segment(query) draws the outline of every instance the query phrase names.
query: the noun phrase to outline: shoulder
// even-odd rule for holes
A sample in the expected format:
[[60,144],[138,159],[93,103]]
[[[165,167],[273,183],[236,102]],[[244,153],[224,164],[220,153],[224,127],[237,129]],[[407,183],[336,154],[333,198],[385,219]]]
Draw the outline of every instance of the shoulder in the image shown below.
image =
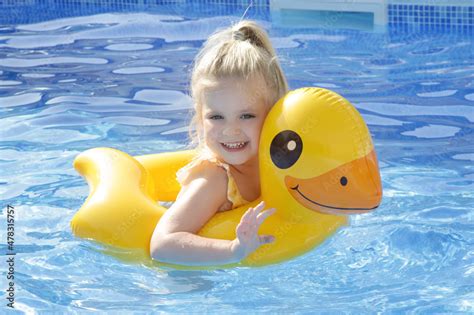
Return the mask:
[[227,179],[227,174],[226,170],[214,161],[209,160],[205,159],[199,159],[192,162],[180,169],[177,173],[177,178],[181,185],[182,186],[186,185],[196,179],[204,179],[208,181],[218,182],[216,183],[223,184]]
[[227,202],[227,176],[226,171],[214,163],[210,161],[203,160],[192,167],[182,184],[179,194],[174,204],[167,210],[158,223],[157,228],[161,233],[186,232],[197,233],[205,224],[219,209],[221,205]]
[[192,197],[204,199],[212,204],[219,203],[218,207],[227,200],[227,171],[215,163],[208,160],[200,160],[188,170],[185,178],[181,184],[181,190],[178,195],[177,200],[181,198],[192,198]]

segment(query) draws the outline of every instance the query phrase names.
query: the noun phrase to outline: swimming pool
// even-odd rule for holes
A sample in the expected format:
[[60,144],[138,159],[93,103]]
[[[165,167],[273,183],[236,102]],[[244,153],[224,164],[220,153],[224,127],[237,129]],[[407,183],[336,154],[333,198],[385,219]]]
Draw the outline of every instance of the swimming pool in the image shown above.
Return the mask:
[[[472,33],[432,29],[415,31],[394,25],[386,32],[320,27],[294,27],[272,23],[272,17],[264,7],[249,8],[247,17],[258,20],[268,29],[292,89],[304,86],[318,86],[332,89],[350,100],[361,112],[371,131],[379,159],[384,189],[383,203],[376,212],[352,217],[351,224],[319,247],[295,260],[262,268],[240,268],[211,271],[179,271],[124,263],[103,253],[101,245],[75,238],[70,233],[69,221],[87,196],[88,186],[72,167],[73,158],[81,151],[98,146],[113,147],[135,155],[178,150],[186,145],[186,124],[191,106],[187,91],[191,62],[203,41],[213,30],[239,20],[246,6],[234,5],[207,6],[196,2],[159,5],[146,10],[132,6],[58,6],[48,10],[46,5],[6,8],[0,16],[0,96],[1,126],[0,153],[2,216],[2,252],[7,252],[7,214],[12,208],[15,214],[14,265],[15,308],[24,311],[74,312],[84,310],[190,313],[294,312],[299,313],[380,312],[472,312],[474,308],[473,206],[474,202],[474,43]],[[8,289],[8,263],[2,264],[2,291]],[[2,298],[2,310],[6,309],[7,300]]]

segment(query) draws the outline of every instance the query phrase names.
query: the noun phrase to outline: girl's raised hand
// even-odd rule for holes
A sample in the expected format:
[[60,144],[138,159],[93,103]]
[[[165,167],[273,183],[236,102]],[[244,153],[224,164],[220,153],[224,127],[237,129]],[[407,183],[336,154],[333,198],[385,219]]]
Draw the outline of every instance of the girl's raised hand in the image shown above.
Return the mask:
[[265,219],[277,210],[273,208],[263,211],[265,204],[263,201],[253,208],[250,208],[245,212],[236,228],[236,233],[237,237],[233,242],[232,250],[235,252],[236,257],[239,261],[247,256],[254,251],[261,245],[273,242],[275,238],[271,235],[258,235],[258,229]]

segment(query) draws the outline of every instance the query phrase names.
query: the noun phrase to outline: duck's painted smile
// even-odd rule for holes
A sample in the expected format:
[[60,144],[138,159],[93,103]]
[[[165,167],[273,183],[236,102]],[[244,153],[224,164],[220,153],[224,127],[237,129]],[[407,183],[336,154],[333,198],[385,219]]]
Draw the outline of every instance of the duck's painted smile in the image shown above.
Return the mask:
[[381,182],[376,159],[375,153],[372,149],[370,153],[363,157],[342,165],[321,175],[311,178],[305,179],[297,178],[287,175],[285,178],[285,184],[292,197],[299,203],[309,209],[321,212],[335,214],[364,213],[376,209],[379,205],[381,200],[382,192]]
[[291,189],[295,190],[304,198],[310,202],[315,204],[316,205],[324,207],[329,209],[340,210],[346,210],[365,211],[369,211],[377,208],[380,205],[377,205],[371,208],[352,208],[336,207],[319,203],[315,201],[310,199],[303,194],[298,188],[299,188],[299,185],[295,186],[297,187],[291,187]]

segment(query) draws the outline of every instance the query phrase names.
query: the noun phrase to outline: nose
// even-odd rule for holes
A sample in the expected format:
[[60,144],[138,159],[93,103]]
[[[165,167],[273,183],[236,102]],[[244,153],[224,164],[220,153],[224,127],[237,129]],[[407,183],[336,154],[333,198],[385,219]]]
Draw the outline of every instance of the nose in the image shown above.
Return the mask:
[[230,124],[226,126],[223,131],[223,135],[228,136],[239,135],[241,132],[240,126],[239,126],[236,124]]

